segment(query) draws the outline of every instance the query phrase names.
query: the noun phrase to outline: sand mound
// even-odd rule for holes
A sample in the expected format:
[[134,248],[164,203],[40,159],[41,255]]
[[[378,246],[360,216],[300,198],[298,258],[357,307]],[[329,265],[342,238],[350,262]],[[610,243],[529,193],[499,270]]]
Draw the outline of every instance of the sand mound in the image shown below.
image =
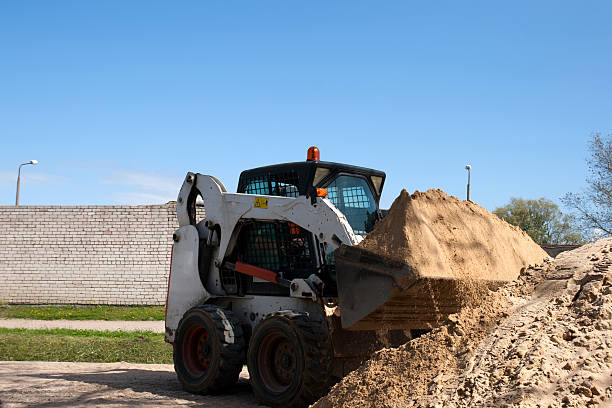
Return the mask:
[[416,191],[412,196],[404,189],[393,203],[387,215],[361,243],[360,247],[371,252],[411,265],[419,276],[431,278],[442,277],[468,278],[507,281],[515,279],[523,266],[540,263],[548,256],[528,235],[518,228],[507,223],[473,202],[463,201],[447,195],[442,191],[433,189],[424,193]]
[[489,407],[561,407],[612,406],[612,237],[561,255],[556,260],[523,270],[518,279],[487,295],[478,307],[463,309],[459,314],[451,315],[448,323],[396,349],[383,349],[334,387],[327,396],[316,403],[314,407]]

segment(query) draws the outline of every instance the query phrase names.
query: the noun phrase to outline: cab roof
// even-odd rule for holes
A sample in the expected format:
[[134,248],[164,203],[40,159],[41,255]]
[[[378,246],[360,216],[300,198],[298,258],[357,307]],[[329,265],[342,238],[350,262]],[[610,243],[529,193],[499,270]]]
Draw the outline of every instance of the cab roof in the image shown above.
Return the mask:
[[[245,193],[248,186],[255,186],[255,194],[264,194],[275,191],[271,183],[296,186],[299,195],[312,196],[315,188],[324,187],[340,174],[353,175],[365,178],[370,186],[377,204],[378,204],[386,176],[384,172],[368,168],[334,162],[318,161],[307,161],[277,164],[245,170],[240,174],[237,193]],[[374,183],[372,177],[382,179],[377,189]],[[262,186],[261,192],[257,191],[257,186]],[[249,187],[250,192],[254,189]],[[318,168],[322,170],[317,173]]]

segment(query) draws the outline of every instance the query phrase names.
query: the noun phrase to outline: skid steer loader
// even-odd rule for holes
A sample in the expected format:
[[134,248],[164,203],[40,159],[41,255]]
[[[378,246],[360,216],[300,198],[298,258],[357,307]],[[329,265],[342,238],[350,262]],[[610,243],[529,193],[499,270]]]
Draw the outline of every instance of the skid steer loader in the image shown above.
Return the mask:
[[[355,247],[382,216],[378,206],[385,179],[384,172],[343,164],[320,161],[318,148],[310,147],[306,161],[258,168],[241,172],[237,193],[228,193],[220,181],[211,176],[188,172],[177,200],[178,230],[174,233],[166,312],[166,341],[173,344],[175,371],[185,390],[196,393],[216,393],[227,389],[236,383],[243,364],[247,363],[253,392],[263,404],[275,407],[304,407],[324,394],[334,380],[344,375],[377,347],[406,342],[410,337],[410,330],[429,329],[438,322],[429,317],[434,307],[442,313],[454,313],[459,306],[439,298],[433,306],[430,298],[423,295],[423,281],[410,279],[412,273],[409,265],[394,264]],[[197,197],[202,199],[205,215],[201,221],[197,219]]]

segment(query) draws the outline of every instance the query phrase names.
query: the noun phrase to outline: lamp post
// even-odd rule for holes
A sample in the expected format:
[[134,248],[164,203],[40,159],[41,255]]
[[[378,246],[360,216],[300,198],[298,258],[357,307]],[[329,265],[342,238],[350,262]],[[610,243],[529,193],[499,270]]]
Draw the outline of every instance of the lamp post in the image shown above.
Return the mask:
[[20,181],[20,177],[21,167],[25,165],[34,165],[38,164],[38,161],[36,160],[30,160],[29,162],[25,163],[19,165],[18,176],[17,182],[16,197],[16,201],[15,205],[18,206],[19,204]]
[[467,201],[470,201],[470,178],[471,164],[470,166],[469,164],[465,166],[465,170],[466,169],[468,173],[467,190]]

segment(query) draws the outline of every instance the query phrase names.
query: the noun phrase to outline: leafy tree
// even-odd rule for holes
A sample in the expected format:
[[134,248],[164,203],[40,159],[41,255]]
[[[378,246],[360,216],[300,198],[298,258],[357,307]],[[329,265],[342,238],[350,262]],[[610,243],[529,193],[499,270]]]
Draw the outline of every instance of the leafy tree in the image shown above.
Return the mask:
[[603,138],[600,134],[595,134],[589,144],[589,151],[591,155],[587,160],[589,172],[586,180],[587,184],[586,190],[581,193],[567,193],[562,200],[565,205],[576,210],[579,218],[585,228],[596,232],[603,236],[612,236],[612,135]]
[[550,200],[543,198],[536,200],[527,200],[520,198],[511,198],[510,203],[502,207],[497,208],[492,212],[497,216],[511,224],[518,226],[523,230],[538,244],[580,244],[586,242],[580,230],[576,225],[575,219],[573,215],[564,215],[556,204]]

